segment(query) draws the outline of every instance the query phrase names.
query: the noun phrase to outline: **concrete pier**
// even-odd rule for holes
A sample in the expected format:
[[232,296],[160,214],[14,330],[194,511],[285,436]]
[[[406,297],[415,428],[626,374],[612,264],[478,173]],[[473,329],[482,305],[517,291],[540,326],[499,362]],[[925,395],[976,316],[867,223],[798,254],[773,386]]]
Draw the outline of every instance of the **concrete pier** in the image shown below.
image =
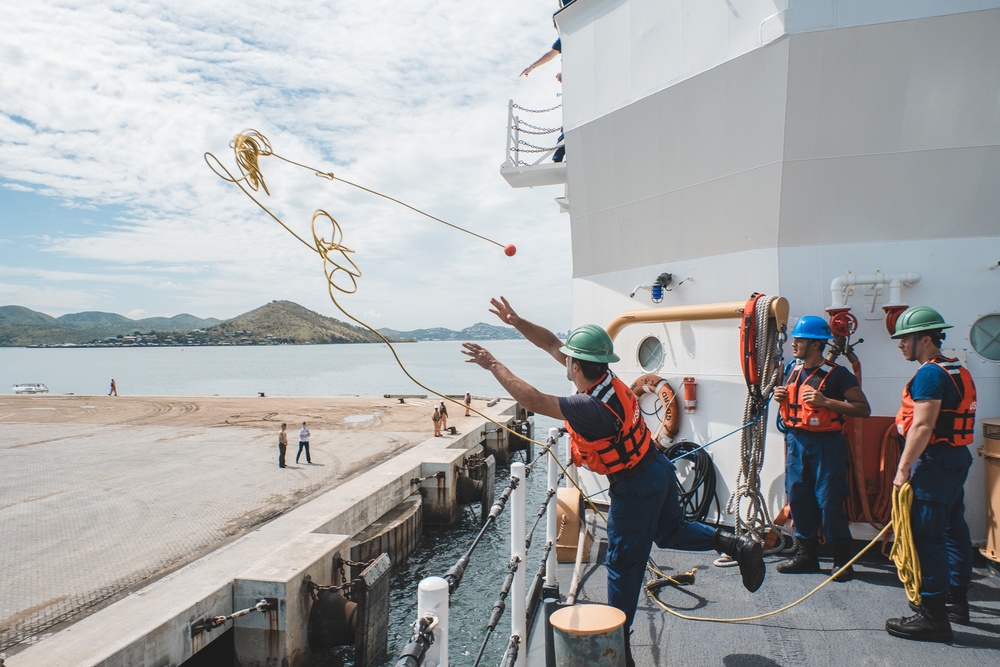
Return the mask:
[[[14,482],[0,489],[0,519],[13,535],[0,549],[4,593],[0,629],[8,644],[5,667],[81,665],[123,666],[181,664],[229,629],[236,628],[239,665],[301,665],[307,662],[306,625],[310,600],[304,582],[307,575],[320,586],[338,582],[334,558],[354,559],[354,548],[379,536],[364,531],[381,519],[394,526],[391,513],[402,504],[420,498],[425,508],[422,520],[450,522],[459,515],[454,492],[456,474],[468,451],[478,450],[488,424],[480,417],[453,416],[456,436],[432,437],[429,401],[372,399],[80,397],[41,396],[0,398],[0,452]],[[191,632],[199,621],[252,606],[262,597],[277,599],[276,611],[249,613],[211,631]],[[310,424],[312,465],[293,465],[300,422]],[[474,406],[504,424],[512,420],[514,403],[506,399],[488,408],[478,401]],[[288,470],[277,469],[277,425],[289,424]],[[45,622],[55,614],[74,622],[67,627]],[[171,542],[174,532],[188,536],[179,546]],[[79,620],[92,604],[107,606]],[[76,600],[68,593],[82,589],[93,591]],[[100,597],[110,583],[122,592]],[[43,579],[32,579],[32,571],[45,571]]]

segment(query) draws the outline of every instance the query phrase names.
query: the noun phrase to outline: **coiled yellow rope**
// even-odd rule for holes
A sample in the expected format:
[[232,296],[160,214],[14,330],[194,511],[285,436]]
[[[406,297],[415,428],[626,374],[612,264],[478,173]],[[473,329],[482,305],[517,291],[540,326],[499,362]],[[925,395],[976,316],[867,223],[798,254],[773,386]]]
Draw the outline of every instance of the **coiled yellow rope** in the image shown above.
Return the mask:
[[889,556],[896,566],[899,579],[903,584],[909,601],[919,605],[921,600],[919,591],[922,580],[920,562],[915,548],[911,524],[911,510],[914,493],[909,481],[900,488],[894,488],[892,498],[892,522],[895,529],[895,539]]
[[[893,488],[893,499],[892,522],[885,527],[843,567],[851,566],[885,536],[890,530],[894,532],[895,538],[890,556],[897,568],[898,576],[903,583],[908,599],[918,605],[920,601],[919,589],[921,584],[920,564],[915,550],[910,522],[910,512],[913,496],[912,486],[907,482],[899,489]],[[687,620],[726,623],[734,623],[756,620],[781,613],[803,602],[835,579],[837,575],[832,575],[801,598],[778,609],[757,615],[739,618],[710,618],[689,616],[671,609],[658,599],[651,588],[658,588],[655,581],[646,585],[647,595],[662,609],[679,618]],[[646,568],[664,577],[654,566]]]

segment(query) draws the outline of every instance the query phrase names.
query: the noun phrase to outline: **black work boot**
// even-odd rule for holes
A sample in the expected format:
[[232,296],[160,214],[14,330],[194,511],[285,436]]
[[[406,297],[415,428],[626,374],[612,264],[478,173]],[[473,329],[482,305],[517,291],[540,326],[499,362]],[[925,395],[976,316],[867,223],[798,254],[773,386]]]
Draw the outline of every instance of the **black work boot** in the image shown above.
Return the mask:
[[885,624],[886,630],[890,635],[906,639],[944,643],[949,643],[953,641],[953,632],[945,608],[945,596],[923,597],[915,615],[905,617],[888,619]]
[[813,538],[808,539],[797,539],[797,548],[796,552],[792,558],[781,563],[777,567],[778,572],[783,573],[814,573],[820,571],[817,553],[818,547],[818,541]]
[[970,622],[969,608],[967,596],[968,586],[962,587],[949,587],[945,599],[945,610],[949,621],[967,626]]
[[717,552],[726,554],[737,562],[741,575],[744,587],[751,592],[758,591],[765,577],[765,566],[763,560],[763,550],[761,544],[747,534],[737,536],[730,532],[718,528],[713,538],[713,547]]
[[833,548],[833,568],[832,573],[836,581],[841,582],[847,582],[854,578],[855,573],[852,565],[847,565],[854,556],[851,541],[846,541],[837,544]]

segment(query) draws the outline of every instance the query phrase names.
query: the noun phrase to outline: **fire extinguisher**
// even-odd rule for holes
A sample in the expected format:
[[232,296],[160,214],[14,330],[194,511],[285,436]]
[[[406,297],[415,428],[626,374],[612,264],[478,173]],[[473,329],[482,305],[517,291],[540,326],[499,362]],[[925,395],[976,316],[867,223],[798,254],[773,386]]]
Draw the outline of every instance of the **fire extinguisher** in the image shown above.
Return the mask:
[[696,382],[694,377],[685,377],[682,384],[683,388],[683,400],[685,413],[694,413],[696,408],[697,401],[696,396]]

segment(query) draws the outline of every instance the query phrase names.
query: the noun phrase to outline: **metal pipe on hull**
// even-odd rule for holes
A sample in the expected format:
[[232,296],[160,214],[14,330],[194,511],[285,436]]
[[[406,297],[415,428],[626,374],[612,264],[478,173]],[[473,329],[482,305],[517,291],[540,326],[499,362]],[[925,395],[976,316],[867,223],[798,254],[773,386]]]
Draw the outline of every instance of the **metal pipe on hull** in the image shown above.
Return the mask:
[[[660,308],[639,309],[625,312],[613,319],[605,329],[613,341],[621,330],[632,324],[645,323],[656,323],[680,321],[697,321],[719,319],[735,319],[743,316],[746,302],[724,302],[724,303],[675,306]],[[787,299],[778,296],[771,304],[771,314],[775,319],[779,330],[787,326],[789,307]]]

